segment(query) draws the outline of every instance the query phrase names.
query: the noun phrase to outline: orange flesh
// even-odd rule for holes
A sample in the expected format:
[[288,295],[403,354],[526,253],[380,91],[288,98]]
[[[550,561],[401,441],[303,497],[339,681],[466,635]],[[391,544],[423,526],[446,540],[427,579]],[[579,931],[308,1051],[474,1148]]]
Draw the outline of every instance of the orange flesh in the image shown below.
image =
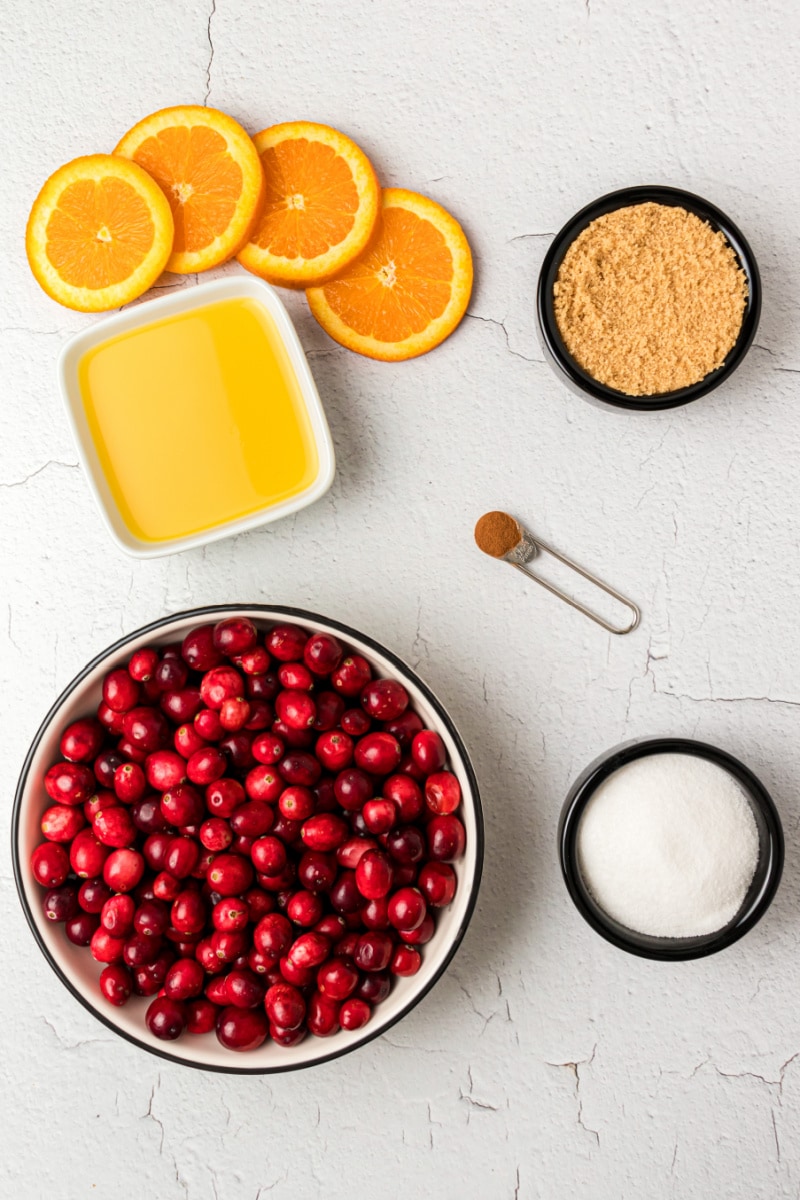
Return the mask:
[[349,165],[331,146],[304,138],[286,140],[264,151],[261,156],[266,182],[266,203],[254,240],[261,247],[280,257],[310,259],[318,257],[345,239],[353,227],[359,204],[358,192]]
[[157,321],[111,339],[86,353],[78,368],[85,413],[107,484],[132,535],[148,543],[169,540],[205,530],[295,497],[307,490],[318,476],[319,462],[312,429],[300,386],[279,333],[269,313],[254,299],[230,299]]
[[147,205],[133,187],[123,180],[108,177],[98,180],[79,180],[65,187],[46,227],[46,255],[65,282],[75,287],[103,288],[126,280],[150,250],[155,236],[155,227]]

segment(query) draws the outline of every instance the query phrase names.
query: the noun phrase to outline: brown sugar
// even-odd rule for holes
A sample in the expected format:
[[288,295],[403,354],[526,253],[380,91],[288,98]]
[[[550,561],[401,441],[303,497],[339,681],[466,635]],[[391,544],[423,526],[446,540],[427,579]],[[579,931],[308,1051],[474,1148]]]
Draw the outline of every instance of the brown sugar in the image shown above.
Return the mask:
[[476,543],[483,552],[495,558],[501,558],[519,544],[522,536],[519,523],[507,513],[500,511],[492,511],[481,516],[475,526],[474,535]]
[[740,331],[748,292],[746,277],[724,235],[684,208],[649,202],[617,209],[592,221],[567,248],[554,287],[554,306],[557,325],[569,353],[588,374],[605,385],[632,396],[659,394],[690,386],[721,365],[734,344]]

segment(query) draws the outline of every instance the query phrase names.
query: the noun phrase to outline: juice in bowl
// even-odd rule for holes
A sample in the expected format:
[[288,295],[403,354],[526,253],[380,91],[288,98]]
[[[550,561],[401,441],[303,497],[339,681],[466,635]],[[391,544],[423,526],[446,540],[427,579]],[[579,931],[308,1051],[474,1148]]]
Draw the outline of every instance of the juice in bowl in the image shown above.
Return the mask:
[[157,556],[243,531],[291,513],[321,497],[331,484],[335,468],[333,447],[321,402],[294,327],[272,287],[259,279],[236,278],[201,285],[117,314],[69,341],[59,363],[60,383],[84,468],[109,529],[121,547],[137,557]]

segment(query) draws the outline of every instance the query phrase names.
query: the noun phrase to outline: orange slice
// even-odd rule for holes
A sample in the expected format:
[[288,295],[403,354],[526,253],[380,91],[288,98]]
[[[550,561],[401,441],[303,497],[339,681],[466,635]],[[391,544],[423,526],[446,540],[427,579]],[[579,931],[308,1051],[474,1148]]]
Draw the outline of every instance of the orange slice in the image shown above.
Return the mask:
[[436,202],[411,191],[392,188],[382,192],[382,209],[378,229],[366,251],[334,280],[322,286],[311,288],[306,293],[312,314],[329,335],[344,346],[369,357],[386,361],[400,361],[420,355],[437,346],[454,330],[464,315],[471,293],[473,271],[470,247],[458,222]]
[[91,313],[121,306],[138,297],[154,283],[167,264],[173,242],[173,221],[168,203],[154,180],[139,166],[108,154],[80,157],[59,168],[45,183],[33,205],[26,232],[26,253],[35,278],[47,294],[67,307]]
[[299,288],[317,285],[335,276],[363,251],[373,231],[380,207],[380,186],[367,156],[351,139],[326,125],[300,121],[276,125],[254,136],[266,179],[266,204],[252,238],[237,257],[245,268],[276,285]]
[[264,181],[259,156],[251,139],[238,123],[222,112],[200,106],[179,106],[161,110],[141,120],[120,141],[114,153],[135,161],[155,179],[169,200],[175,224],[174,247],[166,269],[180,274],[204,271],[231,258],[248,241],[258,219],[264,199]]

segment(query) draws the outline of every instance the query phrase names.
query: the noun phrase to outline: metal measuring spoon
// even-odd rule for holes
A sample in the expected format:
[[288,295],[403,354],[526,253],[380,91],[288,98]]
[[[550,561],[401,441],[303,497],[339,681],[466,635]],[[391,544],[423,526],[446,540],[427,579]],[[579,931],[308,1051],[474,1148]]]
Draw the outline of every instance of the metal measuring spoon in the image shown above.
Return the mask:
[[[631,632],[639,625],[640,611],[637,605],[566,557],[534,536],[509,514],[501,511],[493,511],[483,515],[476,524],[474,534],[476,543],[482,551],[492,557],[506,561],[553,594],[613,634],[621,635]],[[598,615],[542,578],[527,569],[526,564],[538,556],[541,552],[548,554],[618,601],[634,615],[631,623],[622,628],[613,626]]]

